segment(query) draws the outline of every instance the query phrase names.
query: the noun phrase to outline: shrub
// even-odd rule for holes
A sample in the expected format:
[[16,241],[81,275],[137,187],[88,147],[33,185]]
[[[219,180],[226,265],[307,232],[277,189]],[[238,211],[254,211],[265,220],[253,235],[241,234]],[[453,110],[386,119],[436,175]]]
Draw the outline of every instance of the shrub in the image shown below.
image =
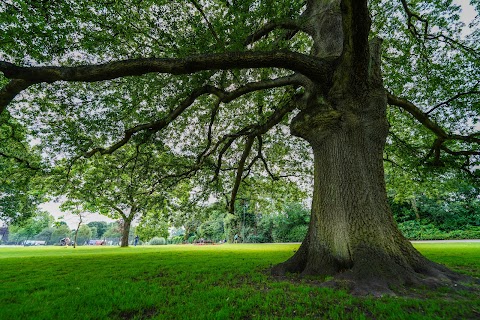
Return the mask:
[[184,236],[182,235],[178,236],[175,236],[170,239],[169,238],[169,243],[174,244],[181,244],[183,242]]
[[261,234],[256,235],[252,234],[248,234],[250,235],[246,235],[246,242],[249,243],[267,243],[269,242],[268,238]]
[[297,225],[292,228],[288,233],[286,237],[286,241],[289,242],[302,242],[305,238],[306,235],[308,231],[308,225]]
[[469,226],[462,230],[455,230],[448,232],[440,230],[432,224],[419,221],[408,221],[398,224],[399,228],[407,239],[414,240],[443,240],[472,239],[476,239],[480,238],[480,227],[474,226]]
[[432,224],[423,224],[416,220],[412,220],[397,224],[400,230],[407,239],[414,240],[435,240],[446,239],[447,233],[440,230]]
[[152,238],[149,242],[149,245],[166,245],[167,243],[165,238],[161,237],[156,237]]

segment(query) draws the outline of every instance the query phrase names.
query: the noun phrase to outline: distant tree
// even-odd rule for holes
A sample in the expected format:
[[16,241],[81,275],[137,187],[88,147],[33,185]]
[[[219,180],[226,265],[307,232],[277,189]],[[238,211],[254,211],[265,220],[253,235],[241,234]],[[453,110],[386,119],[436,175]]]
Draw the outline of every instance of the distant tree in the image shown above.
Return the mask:
[[116,239],[121,240],[122,234],[121,226],[120,226],[119,222],[113,222],[109,223],[105,232],[103,235],[104,238],[109,239]]
[[53,227],[46,227],[48,228],[44,228],[41,232],[36,235],[35,239],[37,240],[41,240],[46,241],[47,244],[52,244],[52,236],[55,230],[55,228]]
[[276,242],[301,242],[305,236],[307,232],[310,219],[310,215],[308,210],[298,203],[290,203],[284,207],[284,209],[279,214],[275,215],[273,232],[272,233],[273,240]]
[[93,239],[92,238],[92,233],[91,228],[84,224],[83,224],[78,228],[77,239],[77,243],[78,245],[82,245],[89,240]]
[[[123,220],[121,246],[128,246],[128,238],[132,221],[137,217],[141,217],[151,211],[162,210],[167,192],[165,188],[173,186],[182,175],[178,173],[182,166],[182,159],[178,158],[165,146],[159,143],[155,146],[149,145],[124,148],[111,155],[104,157],[94,157],[84,161],[57,167],[58,176],[53,177],[51,181],[52,186],[58,186],[55,192],[59,194],[63,194],[72,202],[80,204],[83,211],[96,212],[111,218]],[[69,172],[65,177],[64,172]]]
[[52,234],[51,241],[51,242],[55,244],[59,244],[61,239],[69,237],[70,239],[72,235],[72,230],[65,224],[61,224],[56,227]]
[[11,235],[10,238],[17,242],[24,240],[32,239],[42,232],[41,231],[52,226],[53,226],[54,220],[53,216],[47,212],[43,211],[37,211],[34,216],[26,220],[18,222],[16,225],[11,225],[10,228]]
[[88,224],[86,225],[89,227],[91,231],[92,239],[96,239],[100,238],[98,236],[98,232],[96,227],[94,227],[88,226]]
[[[72,214],[78,217],[78,223],[76,229],[74,229],[73,244],[73,248],[77,248],[76,247],[78,243],[78,235],[80,228],[82,225],[84,217],[86,213],[81,202],[77,200],[68,199],[68,200],[62,203],[60,207],[61,211],[68,211]],[[90,232],[90,238],[91,236],[91,230]]]
[[136,233],[142,241],[148,241],[155,237],[167,238],[169,234],[168,230],[169,226],[165,219],[165,214],[160,214],[156,212],[149,212],[142,216],[138,223],[136,229]]
[[96,233],[94,233],[96,238],[100,238],[99,239],[103,237],[103,235],[107,229],[107,222],[103,221],[95,221],[87,223],[88,226],[92,228],[92,235],[93,233],[93,228],[96,228]]

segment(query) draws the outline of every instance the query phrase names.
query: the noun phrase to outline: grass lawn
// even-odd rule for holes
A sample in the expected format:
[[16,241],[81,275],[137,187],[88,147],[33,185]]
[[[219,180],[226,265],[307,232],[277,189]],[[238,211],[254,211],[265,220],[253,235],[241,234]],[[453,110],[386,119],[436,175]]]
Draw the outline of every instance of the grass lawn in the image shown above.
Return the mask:
[[[271,279],[264,271],[271,265],[283,261],[293,254],[299,245],[281,244],[243,245],[133,247],[129,248],[107,247],[79,247],[75,249],[59,247],[34,247],[0,248],[0,319],[179,319],[344,319],[480,319],[480,299],[477,292],[454,292],[445,288],[435,292],[414,291],[411,298],[399,297],[369,298],[354,297],[344,292],[319,287],[306,279],[299,284]],[[414,245],[427,257],[464,273],[480,277],[480,243],[454,243],[428,244],[422,243]]]

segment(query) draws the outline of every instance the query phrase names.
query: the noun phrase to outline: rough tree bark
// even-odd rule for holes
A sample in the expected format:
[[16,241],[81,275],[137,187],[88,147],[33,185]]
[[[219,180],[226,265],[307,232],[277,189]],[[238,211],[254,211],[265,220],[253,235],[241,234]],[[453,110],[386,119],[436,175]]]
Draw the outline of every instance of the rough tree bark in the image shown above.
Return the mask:
[[[383,151],[388,131],[386,115],[387,95],[382,83],[380,68],[380,41],[372,41],[368,46],[369,19],[365,1],[318,1],[310,1],[312,10],[317,13],[316,17],[327,17],[328,22],[316,19],[319,38],[315,39],[320,57],[340,55],[340,62],[335,73],[332,86],[325,95],[312,92],[306,108],[299,113],[291,123],[291,133],[307,140],[314,151],[314,189],[311,219],[307,236],[294,256],[287,261],[272,268],[272,274],[281,275],[290,272],[306,275],[333,276],[332,285],[342,283],[351,289],[353,293],[380,295],[393,292],[392,289],[410,285],[433,285],[449,283],[462,279],[459,275],[423,257],[399,232],[388,205],[383,166]],[[327,10],[328,15],[320,15]],[[317,88],[320,93],[325,88]]]
[[121,243],[121,247],[128,247],[129,243],[129,234],[131,226],[131,219],[125,219],[124,217],[123,221],[122,232]]

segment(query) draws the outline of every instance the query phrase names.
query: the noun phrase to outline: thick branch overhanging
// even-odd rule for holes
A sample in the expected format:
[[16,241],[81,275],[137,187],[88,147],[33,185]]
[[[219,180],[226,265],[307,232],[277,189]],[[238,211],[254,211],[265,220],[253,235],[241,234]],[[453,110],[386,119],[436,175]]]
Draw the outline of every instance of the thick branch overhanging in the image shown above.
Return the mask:
[[306,55],[289,51],[275,51],[271,52],[237,52],[214,54],[195,55],[183,58],[152,58],[125,60],[102,64],[71,67],[48,66],[40,67],[22,67],[0,60],[0,71],[9,79],[21,79],[37,83],[44,82],[66,81],[91,82],[109,80],[121,77],[132,76],[137,76],[149,73],[188,74],[208,70],[219,70],[249,68],[266,68],[273,67],[287,69],[294,71],[321,82],[329,82],[333,62],[325,59],[319,59]]

